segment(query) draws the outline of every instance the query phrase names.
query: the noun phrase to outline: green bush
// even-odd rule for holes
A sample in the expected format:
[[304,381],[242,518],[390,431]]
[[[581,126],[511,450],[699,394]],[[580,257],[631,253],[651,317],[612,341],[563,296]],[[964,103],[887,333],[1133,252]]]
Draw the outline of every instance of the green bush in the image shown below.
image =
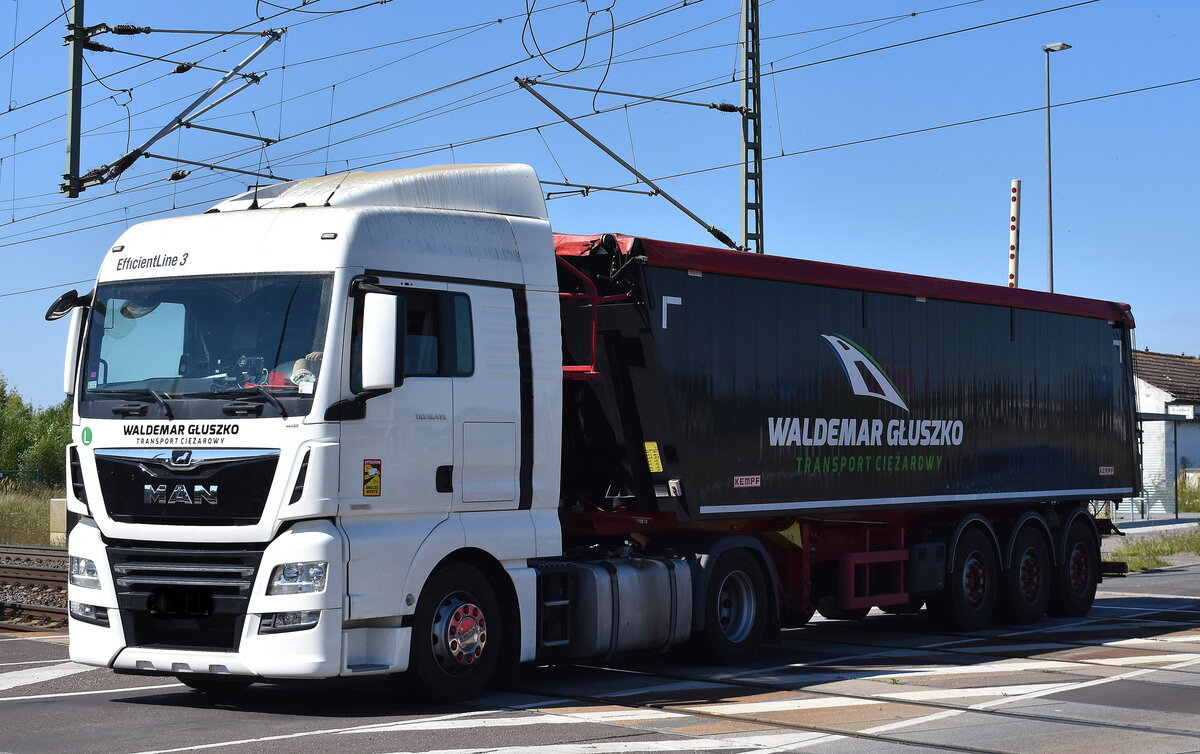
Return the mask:
[[[71,422],[71,407],[67,400],[50,407],[37,409],[8,387],[6,380],[0,374],[0,470],[19,470],[36,472],[42,483],[53,486],[60,486],[64,483],[65,447],[70,440]],[[25,480],[30,474],[19,477]]]

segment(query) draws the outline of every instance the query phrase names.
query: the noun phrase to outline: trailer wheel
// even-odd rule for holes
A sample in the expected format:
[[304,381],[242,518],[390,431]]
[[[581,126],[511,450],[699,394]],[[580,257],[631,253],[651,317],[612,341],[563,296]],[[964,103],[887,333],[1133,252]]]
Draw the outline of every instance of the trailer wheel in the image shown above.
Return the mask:
[[1001,576],[998,615],[999,619],[1007,623],[1024,624],[1038,620],[1045,611],[1049,599],[1054,568],[1049,547],[1043,535],[1033,526],[1026,525],[1020,530],[1015,541],[1011,561],[1006,572]]
[[415,685],[414,691],[425,699],[440,703],[461,701],[479,694],[489,682],[498,659],[502,642],[500,612],[491,584],[477,569],[462,563],[454,563],[436,572],[422,590],[414,617],[409,668],[410,681]]
[[254,683],[252,679],[241,677],[215,676],[209,675],[193,675],[189,674],[176,676],[179,681],[189,688],[202,693],[215,696],[232,694],[244,690]]
[[1085,522],[1078,518],[1071,524],[1065,543],[1062,562],[1053,569],[1053,589],[1047,608],[1047,614],[1059,617],[1081,617],[1089,612],[1093,603],[1098,582],[1099,566],[1099,555],[1094,536]]
[[870,610],[869,606],[865,608],[844,609],[838,605],[837,597],[827,596],[819,599],[817,606],[817,610],[821,616],[827,619],[838,620],[850,620],[854,621],[861,620],[867,616]]
[[954,568],[947,578],[944,590],[928,600],[929,611],[936,621],[947,627],[958,630],[971,631],[983,628],[991,622],[997,598],[999,569],[997,556],[989,537],[980,528],[972,527],[963,532],[958,542],[954,556]]
[[697,649],[702,650],[722,664],[738,664],[751,658],[760,647],[766,624],[767,597],[764,576],[756,558],[745,550],[730,550],[719,557],[709,579],[705,597],[705,627],[699,638]]

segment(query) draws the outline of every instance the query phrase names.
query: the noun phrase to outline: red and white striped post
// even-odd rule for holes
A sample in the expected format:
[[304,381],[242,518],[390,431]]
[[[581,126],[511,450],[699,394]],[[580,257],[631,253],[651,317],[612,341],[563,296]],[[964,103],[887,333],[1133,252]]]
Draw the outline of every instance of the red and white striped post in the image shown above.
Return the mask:
[[1019,262],[1020,209],[1021,203],[1020,198],[1021,182],[1018,178],[1011,181],[1010,198],[1010,215],[1008,269],[1007,286],[1014,289],[1019,286],[1018,278]]

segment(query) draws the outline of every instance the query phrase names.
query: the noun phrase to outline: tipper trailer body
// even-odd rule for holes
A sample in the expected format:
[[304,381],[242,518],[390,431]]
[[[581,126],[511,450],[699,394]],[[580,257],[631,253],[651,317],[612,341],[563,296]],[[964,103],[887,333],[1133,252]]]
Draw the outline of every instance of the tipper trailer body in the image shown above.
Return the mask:
[[737,662],[813,614],[858,619],[870,608],[928,611],[960,628],[1088,611],[1100,574],[1098,534],[1087,504],[1136,495],[1138,482],[1128,307],[1105,302],[618,236],[552,235],[536,176],[527,166],[495,165],[352,174],[281,184],[227,200],[205,214],[134,225],[106,255],[93,293],[63,295],[47,317],[72,314],[64,385],[75,403],[68,506],[84,517],[70,534],[72,658],[123,672],[174,675],[200,690],[228,690],[261,679],[404,673],[438,700],[477,694],[500,663],[559,661],[695,643],[722,661]]

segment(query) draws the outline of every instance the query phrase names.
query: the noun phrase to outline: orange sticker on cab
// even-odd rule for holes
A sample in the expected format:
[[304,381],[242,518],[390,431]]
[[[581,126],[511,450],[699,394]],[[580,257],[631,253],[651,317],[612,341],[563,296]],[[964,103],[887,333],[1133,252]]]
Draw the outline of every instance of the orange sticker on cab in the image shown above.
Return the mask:
[[369,497],[380,496],[381,492],[382,476],[382,463],[380,459],[364,459],[363,464],[363,496]]

